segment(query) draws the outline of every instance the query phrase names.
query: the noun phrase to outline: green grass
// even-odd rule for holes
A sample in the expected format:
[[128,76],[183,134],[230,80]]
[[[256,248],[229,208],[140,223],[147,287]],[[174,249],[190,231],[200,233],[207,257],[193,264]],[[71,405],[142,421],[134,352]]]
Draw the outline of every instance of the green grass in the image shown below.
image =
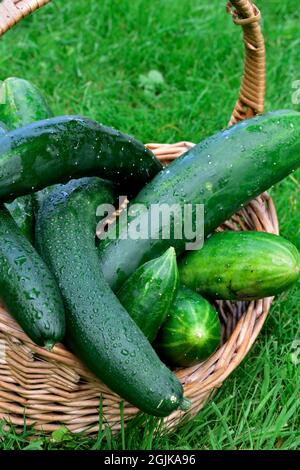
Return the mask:
[[[34,82],[47,94],[55,114],[73,113],[86,115],[134,135],[144,142],[154,141],[171,142],[184,139],[197,142],[226,125],[235,102],[240,81],[243,50],[240,28],[233,25],[220,0],[205,2],[190,0],[130,0],[72,1],[56,0],[9,32],[0,42],[0,79],[14,75],[26,78]],[[120,436],[112,437],[108,429],[96,438],[58,434],[52,441],[25,428],[21,435],[13,429],[7,432],[0,431],[0,449],[28,448],[121,449],[300,449],[300,418],[299,414],[300,394],[299,366],[294,365],[291,359],[292,342],[300,337],[299,309],[300,303],[300,283],[291,290],[277,300],[258,340],[244,362],[230,377],[214,398],[194,420],[182,426],[171,435],[153,434],[155,420],[149,420],[143,425],[130,425]],[[300,110],[300,105],[292,105],[292,81],[300,80],[299,59],[299,22],[300,12],[298,0],[258,0],[264,19],[263,27],[266,39],[268,72],[266,109],[291,108]],[[279,213],[281,233],[300,247],[300,171],[271,190]],[[152,70],[158,70],[164,79],[162,83],[147,83],[147,74]]]

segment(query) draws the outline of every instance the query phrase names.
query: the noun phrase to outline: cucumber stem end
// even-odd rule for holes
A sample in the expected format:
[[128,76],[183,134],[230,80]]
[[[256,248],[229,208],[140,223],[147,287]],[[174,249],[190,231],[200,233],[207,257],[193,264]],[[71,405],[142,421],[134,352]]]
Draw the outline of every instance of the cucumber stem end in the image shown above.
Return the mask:
[[55,344],[56,343],[52,340],[47,340],[44,345],[45,349],[49,351],[51,351],[53,348]]
[[191,400],[184,398],[183,399],[179,408],[180,410],[184,411],[188,411],[191,407],[192,403]]

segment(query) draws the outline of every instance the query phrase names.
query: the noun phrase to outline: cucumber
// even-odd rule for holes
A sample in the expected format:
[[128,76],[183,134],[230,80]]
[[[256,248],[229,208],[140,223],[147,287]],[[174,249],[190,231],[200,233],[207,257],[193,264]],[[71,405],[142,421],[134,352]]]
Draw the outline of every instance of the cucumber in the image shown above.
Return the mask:
[[99,259],[95,245],[96,209],[100,203],[113,203],[113,189],[110,183],[92,177],[72,181],[65,185],[54,189],[39,209],[36,226],[36,239],[38,248],[57,280],[65,303],[67,322],[67,341],[74,352],[107,386],[144,412],[157,416],[166,416],[179,407],[184,405],[182,386],[173,373],[161,362],[148,341],[108,286],[99,267]]
[[170,365],[188,367],[194,365],[207,358],[217,349],[221,342],[221,325],[216,310],[212,307],[210,303],[198,294],[184,287],[180,287],[176,299],[169,312],[168,318],[162,327],[155,342],[155,347],[161,357]]
[[73,178],[78,178],[82,176],[96,175],[110,179],[133,191],[141,187],[160,171],[162,166],[151,151],[147,150],[143,145],[132,138],[113,129],[101,125],[91,120],[78,116],[63,116],[36,122],[11,132],[0,139],[0,201],[37,191],[55,183],[63,183]]
[[[28,81],[19,78],[11,77],[2,82],[2,95],[4,98],[4,103],[0,108],[0,117],[10,130],[16,129],[27,125],[38,120],[49,118],[51,114],[49,107],[37,88]],[[6,205],[9,211],[20,228],[22,233],[33,243],[34,237],[34,224],[35,220],[34,213],[34,195],[29,195],[15,199],[13,202]]]
[[45,100],[37,88],[33,84],[26,80],[14,77],[9,77],[1,83],[1,90],[4,102],[4,103],[0,108],[0,121],[3,121],[10,130],[17,129],[33,122],[45,119],[51,116],[51,112]]
[[296,247],[287,240],[279,236],[262,232],[235,232],[227,231],[214,234],[206,241],[202,249],[185,255],[179,262],[180,279],[182,284],[210,298],[228,300],[252,300],[276,295],[287,289],[300,277],[300,255]]
[[[144,230],[143,238],[135,239],[129,238],[126,234],[139,225],[144,227],[150,216],[150,209],[155,204],[178,204],[183,209],[184,204],[193,204],[193,228],[195,229],[196,204],[204,204],[204,232],[206,236],[249,201],[281,180],[300,165],[300,113],[292,111],[279,111],[248,119],[210,137],[194,147],[173,162],[153,179],[132,201],[128,208],[128,225],[124,227],[117,226],[117,239],[110,239],[114,226],[108,231],[106,240],[102,240],[99,246],[102,271],[113,290],[118,290],[128,277],[143,263],[162,254],[169,246],[173,246],[178,256],[186,249],[187,237],[175,237],[173,231],[174,220],[172,219],[170,231],[172,236],[164,238],[160,234],[169,228],[168,217],[165,224],[161,222],[157,224],[157,231],[153,234]],[[130,210],[133,204],[141,204],[146,207],[136,215],[130,215]]]
[[51,349],[55,343],[61,341],[65,332],[65,321],[64,308],[58,286],[43,260],[39,256],[28,240],[24,236],[6,208],[3,205],[0,209],[0,297],[7,309],[21,326],[27,335],[38,345]]
[[154,340],[162,324],[165,320],[172,302],[175,298],[178,287],[178,273],[176,257],[174,248],[170,247],[162,256],[146,263],[137,269],[124,284],[117,295],[121,303],[151,343]]

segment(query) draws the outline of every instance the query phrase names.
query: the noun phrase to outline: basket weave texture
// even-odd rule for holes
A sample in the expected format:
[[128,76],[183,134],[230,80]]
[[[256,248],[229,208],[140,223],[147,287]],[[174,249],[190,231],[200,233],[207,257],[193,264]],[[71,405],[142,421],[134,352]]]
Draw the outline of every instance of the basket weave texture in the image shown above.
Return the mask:
[[[0,307],[0,417],[20,426],[24,425],[24,415],[28,424],[49,433],[63,424],[74,432],[96,433],[99,429],[99,397],[102,396],[102,408],[104,420],[115,431],[120,430],[120,408],[121,398],[112,392],[104,385],[70,352],[62,345],[56,345],[51,353],[37,346],[32,342],[4,309]],[[207,360],[193,367],[178,369],[175,373],[183,385],[186,397],[192,401],[192,407],[188,414],[178,410],[164,420],[166,427],[171,429],[184,417],[188,418],[196,414],[229,375],[242,361],[258,336],[270,309],[272,298],[257,301],[232,303],[223,301],[217,302],[223,329],[222,346]],[[245,59],[244,72],[239,97],[230,120],[230,125],[264,111],[265,77],[265,52],[264,41],[260,27],[260,12],[250,0],[235,0],[227,5],[227,10],[232,16],[234,23],[242,27],[245,50]],[[250,203],[218,229],[265,231],[278,234],[278,224],[275,207],[269,195],[265,193]],[[50,0],[1,0],[0,5],[0,35],[33,10],[47,3]],[[189,142],[182,142],[175,144],[147,144],[165,165],[194,145]],[[126,422],[135,416],[138,410],[125,402],[123,414]]]
[[51,0],[0,0],[0,36],[17,23],[23,18],[49,2]]

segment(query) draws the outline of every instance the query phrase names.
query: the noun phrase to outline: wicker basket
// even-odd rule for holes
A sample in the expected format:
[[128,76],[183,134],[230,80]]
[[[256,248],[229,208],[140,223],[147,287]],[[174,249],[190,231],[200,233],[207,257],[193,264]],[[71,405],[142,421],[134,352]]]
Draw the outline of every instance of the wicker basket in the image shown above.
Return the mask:
[[[104,419],[116,432],[120,427],[120,397],[113,393],[89,372],[79,360],[62,345],[57,345],[51,353],[33,344],[5,310],[0,308],[0,418],[4,418],[17,425],[23,426],[25,414],[27,424],[48,432],[55,430],[59,426],[64,425],[74,432],[96,433],[99,427],[99,396],[102,395],[102,406]],[[179,410],[164,420],[166,427],[172,429],[183,416],[191,417],[201,409],[211,395],[240,363],[251,348],[263,325],[271,305],[272,297],[250,303],[242,302],[217,302],[223,326],[223,343],[220,349],[207,360],[193,367],[177,370],[176,374],[184,386],[185,396],[193,402],[188,416]],[[246,56],[244,74],[239,97],[230,121],[230,124],[263,111],[265,84],[265,55],[264,42],[260,27],[260,13],[250,0],[236,0],[226,6],[228,11],[232,15],[234,23],[243,27]],[[271,198],[265,193],[253,201],[223,226],[231,229],[256,230],[278,233],[278,223],[275,209]],[[4,32],[21,18],[36,8],[45,4],[49,0],[1,0],[0,5],[0,33]],[[187,142],[181,142],[177,144],[150,144],[146,145],[166,164],[181,154],[194,144]],[[124,409],[125,422],[135,416],[138,410],[125,402]]]

